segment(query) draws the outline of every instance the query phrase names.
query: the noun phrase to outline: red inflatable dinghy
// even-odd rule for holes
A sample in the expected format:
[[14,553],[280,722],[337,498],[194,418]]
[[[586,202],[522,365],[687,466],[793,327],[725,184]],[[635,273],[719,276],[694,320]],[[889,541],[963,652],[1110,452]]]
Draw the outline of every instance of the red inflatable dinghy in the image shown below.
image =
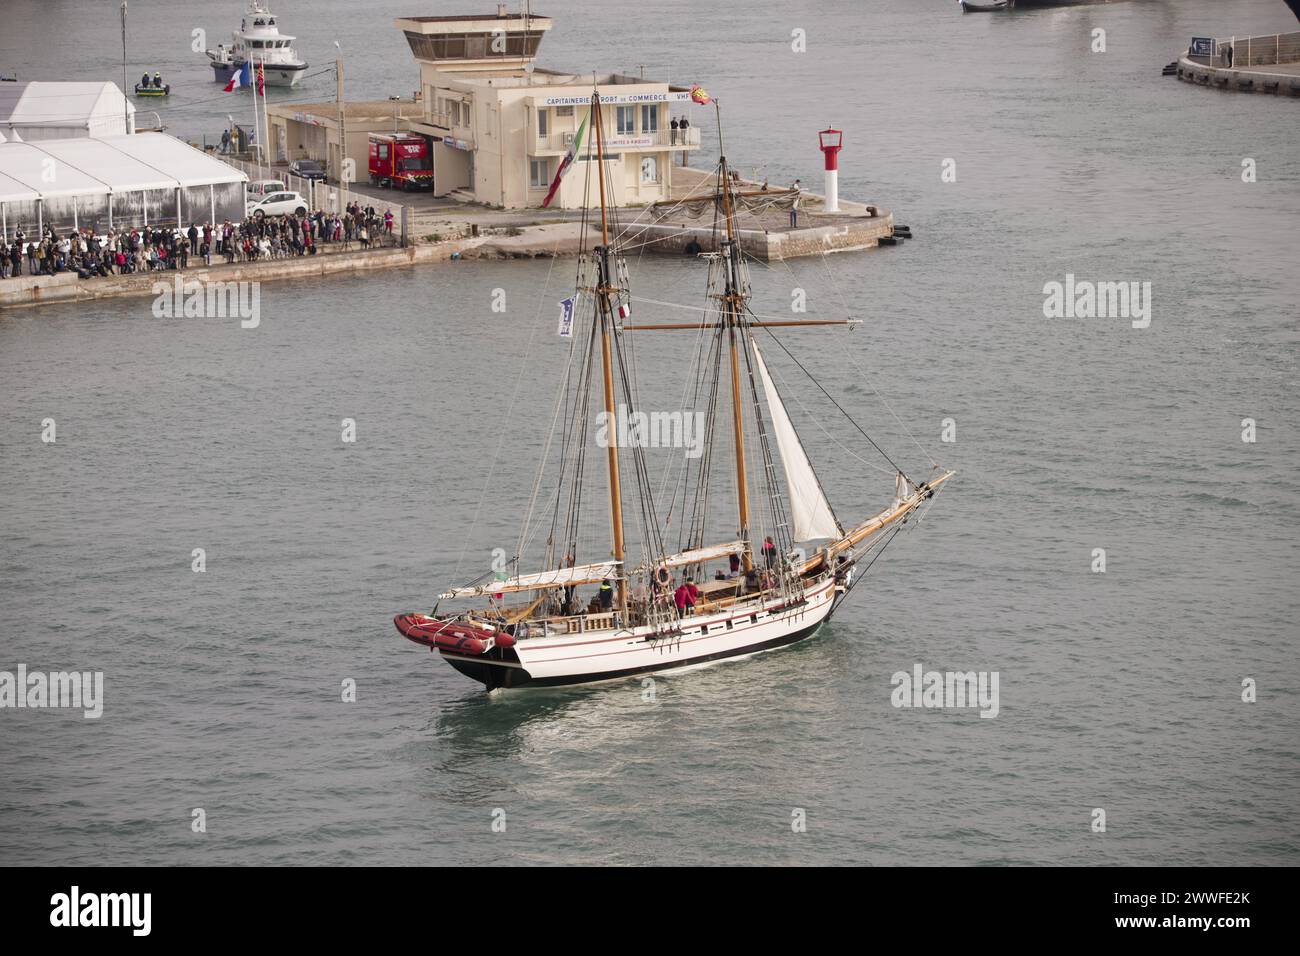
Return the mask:
[[495,646],[500,635],[493,628],[453,621],[443,621],[418,613],[398,614],[394,619],[395,626],[401,634],[414,642],[433,649],[472,655],[482,655]]

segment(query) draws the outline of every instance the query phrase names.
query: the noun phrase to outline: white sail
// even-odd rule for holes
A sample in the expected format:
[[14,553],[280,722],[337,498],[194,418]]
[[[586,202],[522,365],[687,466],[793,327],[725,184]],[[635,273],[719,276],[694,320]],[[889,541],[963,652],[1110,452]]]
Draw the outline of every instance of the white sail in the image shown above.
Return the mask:
[[841,533],[839,524],[814,472],[755,342],[753,348],[757,366],[764,389],[785,474],[789,495],[793,541],[803,541],[825,538],[838,538]]
[[622,564],[618,560],[527,574],[498,581],[488,581],[477,585],[455,588],[439,595],[439,599],[449,599],[538,589],[555,588],[602,581],[616,576]]

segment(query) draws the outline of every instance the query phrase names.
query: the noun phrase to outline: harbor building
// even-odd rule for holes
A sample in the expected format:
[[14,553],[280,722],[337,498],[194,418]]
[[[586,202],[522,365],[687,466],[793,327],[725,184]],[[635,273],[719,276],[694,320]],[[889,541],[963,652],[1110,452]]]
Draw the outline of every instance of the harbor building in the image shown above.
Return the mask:
[[[355,163],[354,179],[365,180],[369,134],[407,131],[410,122],[423,116],[423,106],[413,98],[345,103],[345,114],[341,117],[338,102],[325,102],[310,104],[268,105],[267,116],[269,124],[272,162],[288,163],[298,159],[314,159],[324,164],[329,179],[338,182],[341,169],[339,155],[353,158]],[[340,143],[346,137],[346,146],[340,155]]]
[[[434,196],[448,195],[501,208],[539,207],[587,115],[594,81],[603,101],[606,177],[617,205],[644,205],[670,198],[674,171],[700,143],[690,88],[638,77],[557,71],[539,67],[535,61],[542,38],[553,27],[550,17],[508,13],[501,6],[495,15],[430,16],[396,19],[420,71],[415,93],[383,100],[343,103],[341,84],[335,101],[307,104],[272,104],[267,108],[272,158],[278,164],[309,158],[324,163],[329,180],[339,182],[344,157],[352,160],[352,181],[367,181],[375,136],[397,134],[421,137],[420,162],[432,167]],[[595,177],[585,175],[586,148],[595,144],[586,141],[551,205],[553,209],[584,206],[583,188],[591,180],[587,204],[597,204]],[[683,119],[690,125],[676,130],[673,121]]]
[[[501,4],[495,16],[427,16],[396,19],[419,67],[423,117],[410,123],[410,131],[428,136],[433,143],[434,189],[439,196],[455,192],[475,201],[503,208],[540,207],[561,163],[588,114],[593,85],[602,97],[607,178],[615,205],[643,205],[669,199],[674,166],[700,142],[689,88],[626,75],[561,72],[536,66],[537,47],[553,23],[548,16],[508,13]],[[564,179],[552,205],[572,209],[596,203],[596,176],[585,175],[586,142],[582,144],[575,167]],[[688,117],[686,130],[673,130],[673,119]]]
[[0,137],[7,142],[29,142],[38,140],[112,136],[135,133],[135,107],[113,82],[28,81],[0,83]]
[[174,227],[195,223],[243,220],[245,213],[244,194],[247,177],[236,169],[168,135],[152,132],[127,135],[0,143],[0,234],[7,240],[20,230],[33,239],[51,227],[60,234],[87,227],[97,233],[149,226]]

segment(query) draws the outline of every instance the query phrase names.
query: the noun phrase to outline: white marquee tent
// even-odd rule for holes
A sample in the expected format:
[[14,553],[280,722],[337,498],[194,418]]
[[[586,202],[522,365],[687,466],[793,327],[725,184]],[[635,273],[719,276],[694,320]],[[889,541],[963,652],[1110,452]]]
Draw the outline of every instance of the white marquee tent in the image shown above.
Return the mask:
[[28,81],[0,83],[0,131],[12,140],[11,132],[18,132],[23,141],[129,134],[134,131],[135,107],[113,82]]
[[106,137],[0,143],[0,235],[8,237],[20,229],[32,237],[51,227],[59,232],[88,227],[101,234],[112,228],[163,227],[243,219],[246,174],[164,133],[146,133]]

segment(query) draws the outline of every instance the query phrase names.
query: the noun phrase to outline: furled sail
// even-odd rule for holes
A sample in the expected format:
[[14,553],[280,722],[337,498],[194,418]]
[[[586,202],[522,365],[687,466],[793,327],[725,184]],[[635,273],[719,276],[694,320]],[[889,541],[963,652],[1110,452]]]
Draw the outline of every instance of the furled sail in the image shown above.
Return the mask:
[[740,539],[732,542],[689,549],[669,556],[657,565],[668,567],[677,567],[700,563],[734,554],[741,554],[745,549],[746,543]]
[[814,472],[755,342],[752,346],[773,424],[773,428],[784,469],[789,495],[793,540],[800,541],[827,538],[838,538],[842,533],[839,524]]
[[483,595],[572,586],[581,584],[596,583],[608,578],[616,577],[621,565],[617,560],[526,574],[498,581],[494,580],[450,590],[439,595],[439,599],[448,599],[479,596]]

